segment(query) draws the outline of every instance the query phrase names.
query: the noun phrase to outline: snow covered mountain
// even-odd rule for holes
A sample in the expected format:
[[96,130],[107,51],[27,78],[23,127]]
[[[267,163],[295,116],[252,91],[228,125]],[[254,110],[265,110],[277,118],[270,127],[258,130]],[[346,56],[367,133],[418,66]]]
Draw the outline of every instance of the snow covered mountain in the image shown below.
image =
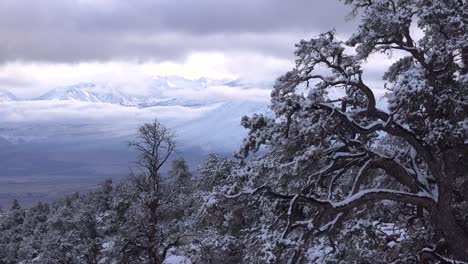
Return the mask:
[[[163,76],[150,79],[148,94],[144,95],[133,95],[131,90],[108,84],[84,83],[55,89],[33,100],[18,100],[9,92],[1,91],[0,100],[12,101],[0,104],[0,165],[1,170],[0,181],[6,179],[21,180],[21,188],[56,192],[62,186],[69,186],[71,181],[75,181],[82,185],[92,185],[106,178],[122,178],[127,175],[136,157],[126,143],[133,139],[139,126],[157,119],[166,126],[172,128],[176,133],[177,151],[176,157],[184,157],[193,171],[211,152],[232,157],[233,152],[238,151],[246,132],[240,124],[242,116],[268,112],[269,86],[254,85],[240,80],[211,80],[204,78],[192,80],[171,76]],[[31,182],[25,188],[25,179]],[[162,169],[167,172],[169,166]],[[50,185],[43,184],[50,181]]]
[[[138,125],[156,119],[175,129],[184,148],[195,148],[200,147],[206,150],[232,151],[238,147],[245,133],[240,125],[241,116],[267,112],[269,90],[267,84],[262,88],[252,88],[253,84],[240,80],[216,80],[204,78],[191,79],[175,76],[158,76],[150,80],[146,95],[131,95],[132,90],[119,88],[108,83],[81,83],[70,86],[58,88],[32,100],[18,101],[0,109],[0,120],[4,124],[0,131],[0,136],[13,142],[50,139],[66,141],[92,137],[96,139],[123,137],[132,136]],[[5,92],[7,100],[15,99],[10,93]]]
[[16,101],[17,99],[12,93],[5,89],[0,89],[0,102],[5,102]]
[[125,105],[134,105],[138,104],[142,100],[134,96],[126,94],[122,92],[118,89],[108,85],[100,85],[92,83],[81,83],[74,85],[55,89],[33,100],[68,100],[90,102],[103,103],[107,103]]
[[205,88],[211,86],[222,85],[226,83],[230,82],[230,80],[221,80],[204,78],[204,77],[196,79],[188,79],[183,77],[177,76],[154,76],[151,82],[155,88],[162,89],[188,89],[200,89]]
[[146,94],[134,94],[128,92],[128,88],[124,91],[108,83],[103,84],[93,83],[81,83],[52,90],[41,96],[34,99],[39,101],[54,100],[66,100],[87,102],[116,104],[126,106],[135,106],[141,108],[160,106],[180,106],[197,107],[224,101],[225,98],[220,98],[226,90],[232,93],[233,89],[242,90],[247,90],[253,88],[266,88],[272,87],[270,83],[264,83],[256,84],[245,82],[239,79],[234,80],[201,78],[197,79],[188,79],[177,76],[158,76],[153,78],[147,83]]

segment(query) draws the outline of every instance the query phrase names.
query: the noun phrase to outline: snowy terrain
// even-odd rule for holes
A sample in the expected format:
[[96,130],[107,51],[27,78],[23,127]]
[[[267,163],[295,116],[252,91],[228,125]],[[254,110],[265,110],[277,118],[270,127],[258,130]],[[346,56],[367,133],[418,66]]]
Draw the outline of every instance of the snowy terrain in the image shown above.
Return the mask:
[[105,177],[122,177],[128,174],[131,163],[135,158],[134,153],[129,150],[127,143],[134,135],[139,125],[157,119],[177,132],[178,154],[186,159],[193,170],[211,152],[220,153],[229,157],[238,149],[246,132],[240,125],[241,116],[268,111],[269,95],[269,84],[260,87],[237,80],[210,80],[206,79],[188,80],[178,76],[152,78],[151,89],[145,94],[133,94],[128,89],[121,89],[110,84],[84,83],[52,89],[48,92],[36,98],[19,100],[7,90],[0,90],[0,165],[3,169],[0,178],[0,204],[9,204],[12,198],[12,193],[23,194],[30,200],[49,195],[46,192],[68,185],[72,188],[94,185]]
[[0,120],[3,124],[0,128],[0,137],[13,143],[22,141],[75,140],[82,137],[101,137],[105,138],[126,137],[134,133],[137,126],[143,123],[157,118],[167,125],[174,128],[184,146],[188,147],[201,146],[218,146],[213,149],[233,151],[238,145],[244,132],[240,125],[240,118],[251,113],[267,111],[270,86],[259,88],[252,87],[238,80],[209,80],[204,78],[193,80],[172,76],[170,77],[157,77],[152,80],[152,88],[145,94],[131,94],[109,84],[83,83],[54,89],[36,98],[25,100],[18,100],[7,90],[0,91],[0,99],[3,103],[0,109]]
[[12,93],[5,89],[0,89],[0,102],[9,102],[17,100],[17,99]]

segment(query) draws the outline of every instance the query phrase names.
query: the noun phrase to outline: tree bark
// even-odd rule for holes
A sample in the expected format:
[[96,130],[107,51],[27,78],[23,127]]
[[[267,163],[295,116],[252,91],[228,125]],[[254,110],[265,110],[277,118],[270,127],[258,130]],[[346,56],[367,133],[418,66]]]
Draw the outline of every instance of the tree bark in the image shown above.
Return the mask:
[[439,202],[431,212],[432,221],[437,231],[441,233],[445,239],[449,248],[454,256],[459,260],[468,261],[468,236],[457,222],[451,211],[450,207],[450,203],[451,195],[450,190],[447,190],[443,185],[440,191]]
[[468,46],[467,46],[462,49],[462,61],[463,63],[462,74],[467,74],[468,72]]

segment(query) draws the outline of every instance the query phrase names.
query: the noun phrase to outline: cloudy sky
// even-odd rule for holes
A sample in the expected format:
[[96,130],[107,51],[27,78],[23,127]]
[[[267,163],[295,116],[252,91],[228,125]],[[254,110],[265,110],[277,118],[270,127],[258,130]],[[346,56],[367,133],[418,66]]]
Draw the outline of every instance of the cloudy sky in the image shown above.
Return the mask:
[[[124,92],[143,94],[154,87],[153,77],[175,75],[191,79],[203,77],[214,79],[241,79],[243,83],[254,84],[247,87],[216,86],[200,89],[186,86],[168,90],[166,97],[201,100],[219,99],[223,102],[194,107],[178,105],[142,108],[74,101],[17,101],[0,103],[0,179],[0,196],[13,191],[3,180],[19,176],[34,179],[42,175],[60,175],[64,177],[103,177],[110,174],[128,173],[127,163],[134,159],[124,142],[133,137],[138,125],[156,118],[176,131],[180,152],[194,166],[203,160],[204,154],[214,151],[230,155],[237,150],[246,132],[240,125],[242,115],[267,112],[271,84],[275,78],[292,68],[294,61],[294,44],[303,39],[309,39],[320,33],[335,29],[341,39],[345,39],[355,31],[357,21],[346,19],[351,10],[339,0],[50,0],[0,0],[0,89],[7,89],[21,99],[31,99],[57,88],[85,82],[103,83],[103,87],[114,87]],[[382,94],[381,74],[392,61],[388,59],[371,58],[366,66],[367,82],[374,86],[378,95]],[[21,185],[23,189],[37,190],[38,186],[32,183],[27,186]],[[60,180],[52,177],[52,191]]]
[[48,0],[38,1],[16,0],[0,0],[0,87],[9,90],[21,98],[31,98],[56,87],[70,85],[78,82],[101,81],[129,84],[136,90],[145,78],[156,75],[179,75],[190,78],[206,77],[213,78],[240,78],[252,80],[271,80],[289,69],[293,62],[294,43],[324,31],[335,29],[341,36],[348,36],[357,22],[344,19],[351,10],[339,0],[251,0],[247,1],[231,0],[203,0],[199,1],[185,0],[176,1],[166,0]]

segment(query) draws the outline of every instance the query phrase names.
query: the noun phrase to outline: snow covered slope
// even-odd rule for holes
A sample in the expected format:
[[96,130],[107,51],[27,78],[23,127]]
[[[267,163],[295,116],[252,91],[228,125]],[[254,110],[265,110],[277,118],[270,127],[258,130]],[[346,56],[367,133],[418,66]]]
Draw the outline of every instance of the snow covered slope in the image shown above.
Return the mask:
[[[268,93],[266,88],[272,87],[270,83],[261,83],[257,84],[245,82],[239,79],[233,80],[220,80],[203,78],[195,79],[188,79],[177,76],[157,76],[148,81],[145,85],[145,94],[135,94],[128,91],[128,87],[124,90],[118,88],[109,83],[81,83],[52,90],[34,100],[46,101],[49,100],[66,100],[88,102],[117,104],[125,106],[134,106],[142,108],[157,106],[203,106],[228,100],[240,92],[252,97],[260,90],[264,92],[262,96]],[[237,95],[240,99],[243,95]],[[255,92],[249,94],[249,91]],[[247,98],[249,100],[256,98]]]
[[118,104],[125,105],[134,105],[138,104],[142,100],[134,96],[126,94],[122,92],[118,89],[107,85],[99,85],[92,83],[81,83],[74,85],[55,89],[35,99],[36,100],[68,100],[89,102]]
[[17,99],[12,93],[5,89],[0,89],[0,102],[7,102],[16,101]]
[[231,101],[221,103],[214,109],[205,115],[198,119],[185,122],[174,127],[181,142],[183,147],[193,147],[200,146],[205,152],[232,152],[238,150],[247,131],[241,125],[241,118],[245,115],[250,116],[254,113],[269,113],[268,103],[263,103],[248,101]]

